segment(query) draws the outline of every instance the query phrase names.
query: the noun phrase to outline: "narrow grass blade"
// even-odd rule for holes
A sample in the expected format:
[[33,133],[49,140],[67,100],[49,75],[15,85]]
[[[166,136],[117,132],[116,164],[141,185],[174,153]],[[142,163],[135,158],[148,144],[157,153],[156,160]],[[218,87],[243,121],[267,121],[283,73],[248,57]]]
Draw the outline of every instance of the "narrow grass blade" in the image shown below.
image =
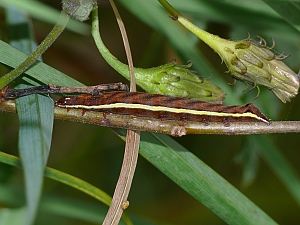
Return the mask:
[[[98,200],[109,207],[111,203],[112,198],[106,193],[100,189],[83,180],[76,177],[63,172],[52,168],[46,167],[44,172],[44,176],[62,183],[74,188]],[[5,187],[0,187],[0,198],[3,203],[7,202],[11,204],[20,205],[23,199],[20,194],[14,193],[9,192]],[[10,165],[15,167],[22,168],[20,160],[16,157],[0,151],[0,162]],[[125,224],[132,225],[132,223],[128,216],[123,212],[122,218]],[[1,210],[0,215],[1,217]],[[105,215],[104,214],[103,219]]]
[[262,0],[267,4],[275,11],[285,20],[290,24],[296,29],[300,32],[300,2],[296,0],[276,0],[278,1],[270,0]]
[[26,211],[27,210],[23,207],[19,208],[11,209],[1,209],[0,212],[0,224],[3,225],[21,225],[24,220],[25,215]]
[[[53,102],[49,97],[37,95],[30,95],[16,100],[16,104],[19,121],[19,151],[24,170],[26,193],[26,204],[27,208],[25,218],[23,222],[25,225],[29,225],[33,224],[37,213],[40,197],[42,192],[44,168],[49,154],[52,135],[52,131],[54,116],[54,106]],[[31,27],[31,21],[21,12],[13,8],[7,8],[6,14],[9,36],[12,45],[20,49],[29,53],[34,45],[34,40]],[[20,85],[21,89],[29,86],[27,85]],[[23,26],[23,30],[19,28]]]
[[54,106],[53,101],[47,97],[36,95],[30,95],[16,101],[20,128],[19,129],[19,149],[20,155],[24,169],[26,192],[28,211],[26,217],[27,219],[25,224],[32,224],[36,215],[42,190],[43,182],[43,176],[44,170],[50,149],[50,142],[51,144]]
[[[141,138],[141,143],[140,152],[142,155],[162,172],[196,199],[203,204],[228,224],[244,225],[249,224],[265,224],[277,224],[257,206],[219,175],[193,154],[167,136],[158,134],[142,133]],[[124,131],[116,128],[116,132],[124,138]]]
[[[81,221],[77,223],[79,224],[85,223],[92,224],[100,224],[102,223],[107,212],[107,207],[99,205],[98,203],[91,203],[89,202],[62,196],[44,195],[41,200],[40,209],[41,213],[48,215],[51,215],[51,224],[64,224],[65,218],[70,218],[74,220]],[[12,216],[22,216],[22,209],[17,209],[16,212],[6,212],[9,210],[5,209],[7,211],[2,213],[0,209],[0,225],[20,225],[22,221],[17,218]],[[159,224],[149,221],[148,219],[137,217],[133,215],[133,224],[137,224],[150,225]],[[17,193],[9,187],[1,188],[0,186],[0,199],[2,197],[2,193],[4,192],[9,195],[13,196]],[[41,219],[39,224],[49,224],[49,220],[47,221]],[[125,221],[121,220],[119,224],[122,225],[126,225]],[[50,218],[47,215],[46,218]]]
[[[61,72],[53,68],[42,62],[38,61],[24,73],[29,75],[33,78],[45,84],[66,85],[66,86],[71,85],[69,86],[84,85],[79,82],[75,80]],[[28,55],[25,53],[0,40],[0,62],[10,67],[14,68],[24,61]],[[23,77],[24,80],[31,83],[30,79]]]

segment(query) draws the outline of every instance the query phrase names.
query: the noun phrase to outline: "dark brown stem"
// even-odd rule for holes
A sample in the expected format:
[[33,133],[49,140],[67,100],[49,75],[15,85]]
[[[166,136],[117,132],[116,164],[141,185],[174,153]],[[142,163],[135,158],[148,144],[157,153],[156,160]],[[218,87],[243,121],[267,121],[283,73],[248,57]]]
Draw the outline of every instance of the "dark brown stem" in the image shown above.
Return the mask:
[[42,86],[35,86],[30,88],[22,89],[13,89],[3,88],[0,93],[0,96],[2,100],[13,100],[17,98],[33,94],[53,94],[60,93],[64,94],[71,93],[81,93],[94,95],[98,95],[100,92],[105,91],[115,90],[116,91],[128,91],[128,86],[124,84],[120,83],[113,83],[109,84],[104,84],[92,86],[59,86],[51,84]]

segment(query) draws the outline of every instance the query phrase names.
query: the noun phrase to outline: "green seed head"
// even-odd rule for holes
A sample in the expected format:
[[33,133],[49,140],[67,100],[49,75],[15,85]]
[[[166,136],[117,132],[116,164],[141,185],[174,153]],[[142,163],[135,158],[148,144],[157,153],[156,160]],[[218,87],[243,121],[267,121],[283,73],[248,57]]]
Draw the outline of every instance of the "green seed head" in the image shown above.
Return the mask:
[[200,100],[203,101],[215,103],[222,103],[225,97],[225,93],[218,87],[207,79],[202,78],[195,74],[195,72],[190,70],[192,63],[188,63],[187,65],[178,65],[174,62],[170,63],[162,66],[150,69],[149,68],[147,72],[152,74],[151,79],[151,85],[156,85],[155,92],[158,93],[174,96]]
[[299,87],[299,76],[284,63],[281,61],[287,58],[281,55],[277,56],[272,50],[275,45],[273,41],[273,46],[267,47],[264,39],[260,38],[259,43],[249,38],[245,39],[245,40],[233,42],[234,41],[227,41],[228,45],[224,45],[223,51],[219,48],[220,52],[218,52],[221,57],[226,64],[231,75],[236,79],[257,86],[261,85],[266,87],[272,91],[282,102],[286,102],[297,95]]
[[170,6],[167,10],[173,15],[173,19],[175,19],[213,49],[221,58],[226,64],[228,68],[228,72],[236,79],[248,83],[253,84],[255,87],[259,85],[265,86],[271,90],[282,102],[290,101],[291,98],[297,95],[299,87],[299,74],[294,73],[291,69],[282,62],[286,57],[282,55],[277,56],[272,50],[276,43],[273,40],[273,46],[267,47],[265,39],[259,37],[260,41],[256,42],[248,37],[247,39],[240,41],[234,41],[223,39],[216,35],[211,34],[199,28],[178,13]]

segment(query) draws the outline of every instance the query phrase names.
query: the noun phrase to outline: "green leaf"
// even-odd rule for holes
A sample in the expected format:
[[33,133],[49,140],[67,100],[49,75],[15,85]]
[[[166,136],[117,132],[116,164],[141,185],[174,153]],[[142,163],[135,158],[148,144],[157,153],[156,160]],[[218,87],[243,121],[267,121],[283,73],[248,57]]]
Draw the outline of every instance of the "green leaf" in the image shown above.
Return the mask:
[[[89,223],[96,224],[101,224],[106,216],[107,211],[107,207],[102,206],[98,204],[88,202],[76,199],[71,199],[66,197],[60,196],[53,196],[47,195],[42,197],[40,207],[41,212],[43,213],[45,217],[51,219],[51,224],[63,224],[59,217],[76,219],[82,223],[82,221]],[[0,225],[20,225],[22,221],[22,217],[24,214],[24,208],[19,208],[17,209],[6,209],[0,210]],[[134,224],[153,225],[158,223],[151,222],[144,218],[140,218],[133,215]],[[5,189],[1,188],[1,192],[3,190],[9,194],[16,194],[9,188]],[[124,225],[126,224],[122,219],[119,224]],[[47,222],[42,224],[49,224],[49,219]]]
[[[284,21],[271,9],[264,3],[260,1],[250,1],[246,0],[236,1],[222,1],[188,0],[184,1],[178,0],[170,0],[169,3],[181,13],[186,16],[197,25],[207,29],[208,22],[212,23],[220,24],[230,29],[231,38],[247,38],[247,31],[264,37],[268,40],[272,37],[276,40],[276,49],[283,50],[287,53],[292,53],[292,55],[287,61],[299,71],[299,46],[297,45],[299,37],[299,33],[292,27]],[[161,8],[163,7],[158,5],[157,1],[149,1],[143,5],[140,3],[131,4],[123,0],[118,0],[140,19],[160,33],[164,35],[166,39],[170,41],[174,50],[182,57],[184,51],[194,62],[194,67],[199,66],[201,62],[195,61],[192,54],[188,52],[190,48],[181,48],[181,43],[184,47],[188,43],[196,48],[195,43],[190,34],[182,38],[177,33],[167,32],[171,26],[173,30],[178,29],[165,21],[168,14],[162,15]],[[299,195],[299,176],[292,170],[290,165],[270,141],[267,149],[264,141],[255,141],[252,136],[247,142],[254,143],[248,148],[251,148],[255,142],[255,146],[262,151],[265,159],[269,164],[271,168],[299,203]],[[278,118],[276,112],[280,111],[274,102],[266,95],[260,95],[256,103],[267,110],[269,115],[273,115],[273,119]],[[297,1],[270,1],[268,3],[276,4],[280,3],[281,5],[293,3],[299,5]],[[218,83],[218,84],[231,98],[232,90],[228,91],[225,87]],[[181,38],[180,46],[169,40]],[[295,18],[299,17],[299,13],[294,13],[291,15],[287,15],[287,17]],[[205,71],[202,67],[197,67],[198,72]],[[227,98],[226,102],[231,105],[232,99]],[[207,58],[204,57],[200,60],[207,62]],[[236,93],[235,97],[241,96],[241,93]],[[241,103],[233,100],[236,105]],[[298,10],[297,5],[293,11]],[[294,20],[299,24],[299,19]],[[253,101],[252,96],[248,100]],[[263,103],[257,102],[261,99]],[[247,174],[252,176],[255,174]],[[283,6],[282,11],[285,10]]]
[[[169,136],[157,134],[156,135],[149,133],[142,133],[141,137],[140,154],[144,157],[172,180],[186,191],[192,196],[208,208],[227,223],[239,225],[253,224],[277,224],[272,219],[246,197],[219,175],[198,158],[179,144],[173,141]],[[123,139],[125,134],[124,130],[115,129],[117,133],[121,135]]]
[[[75,80],[61,72],[53,68],[42,62],[38,61],[24,73],[27,74],[31,77],[45,84],[66,85],[74,86],[79,85],[84,85],[79,82]],[[4,42],[0,40],[0,62],[10,67],[14,68],[24,61],[28,55],[21,51]],[[32,84],[36,84],[36,82],[32,81],[30,78],[23,76],[23,79]]]
[[[108,206],[111,204],[111,197],[106,193],[100,189],[83,180],[63,172],[57,170],[52,168],[46,167],[44,175],[49,178],[70,186],[98,200],[104,204]],[[23,198],[19,193],[13,192],[8,191],[4,186],[0,186],[0,197],[1,201],[7,204],[11,204],[18,205],[22,202]],[[0,162],[13,166],[17,167],[22,168],[20,161],[17,157],[7,154],[3,152],[0,152]],[[123,212],[122,218],[123,222],[127,224],[127,225],[131,225],[132,223],[127,215]],[[55,205],[55,209],[61,212],[64,211],[73,211],[69,208],[73,207],[68,207],[68,209],[60,210],[57,209],[57,205]],[[78,217],[78,212],[75,216],[74,214],[73,217]],[[0,220],[1,218],[1,210],[0,212]],[[105,213],[102,218],[104,219]],[[1,225],[3,224],[0,222]],[[68,214],[70,213],[65,213]]]
[[[45,195],[41,198],[40,209],[41,214],[46,218],[51,218],[51,224],[64,224],[58,219],[61,217],[66,218],[70,218],[97,224],[101,224],[102,223],[107,212],[107,207],[99,204],[100,203],[92,203],[85,201],[74,199],[67,197],[62,196],[58,195]],[[19,208],[9,209],[5,208],[7,209],[0,210],[0,225],[20,225],[24,220],[25,208]],[[23,197],[24,197],[20,191],[5,185],[0,185],[0,195],[1,203],[18,206],[23,203]],[[13,163],[9,163],[10,165],[14,164],[16,160],[11,159],[17,157],[4,156],[0,154],[1,161],[6,163],[6,159],[14,161]],[[126,223],[121,220],[120,224],[124,225]],[[45,223],[37,223],[40,224],[49,224],[49,220]]]
[[19,122],[19,149],[20,155],[24,169],[27,202],[28,210],[26,224],[33,224],[34,219],[37,212],[39,201],[41,195],[43,183],[43,173],[50,149],[54,112],[54,105],[52,99],[44,96],[34,95],[28,96],[21,99],[16,100]]
[[278,1],[270,0],[262,0],[267,4],[275,11],[285,20],[290,24],[296,29],[299,31],[300,31],[300,2],[296,0],[276,0]]
[[[26,192],[26,205],[27,207],[26,216],[22,223],[29,225],[33,224],[36,216],[43,185],[43,176],[44,170],[49,153],[52,135],[52,131],[54,116],[54,106],[53,101],[49,97],[37,95],[30,95],[16,100],[16,104],[19,121],[19,151],[24,169]],[[13,8],[8,8],[6,11],[6,16],[10,40],[12,45],[30,53],[34,44],[30,22],[28,18],[21,12]],[[21,88],[28,87],[28,85],[20,85]],[[23,30],[19,28],[23,26]]]
[[20,207],[22,208],[8,209],[1,209],[0,212],[0,224],[3,225],[19,225],[23,223],[26,212],[26,208],[24,207]]
[[[247,29],[254,28],[262,31],[267,28],[270,29],[277,29],[286,26],[286,23],[272,10],[264,3],[261,1],[250,1],[246,0],[234,1],[209,1],[201,0],[197,1],[191,0],[182,1],[178,0],[172,0],[171,4],[178,10],[183,14],[192,15],[194,20],[198,21],[199,19],[206,21],[214,20],[223,23],[227,23],[233,25],[232,29],[242,29],[242,32],[247,32]],[[244,33],[243,36],[247,36]]]
[[[288,53],[290,52],[291,46],[295,46],[299,37],[292,31],[284,28],[287,26],[277,17],[269,11],[263,6],[264,4],[257,1],[226,1],[226,9],[224,6],[225,2],[219,1],[202,1],[188,0],[186,1],[170,0],[170,4],[174,2],[175,7],[181,3],[182,7],[186,6],[186,11],[182,11],[178,8],[182,13],[191,13],[187,15],[194,17],[197,24],[201,23],[205,26],[207,21],[215,21],[228,24],[228,21],[235,21],[235,26],[231,26],[232,33],[237,34],[231,37],[235,38],[240,36],[245,38],[247,31],[256,28],[255,32],[262,32],[262,30],[270,36],[266,37],[274,37],[273,33],[280,34],[282,39],[287,45],[278,48],[281,50],[286,48]],[[188,166],[189,170],[188,171],[192,171],[191,175],[198,174],[198,177],[193,177],[187,174],[183,176],[181,173],[186,172],[184,171],[176,171],[179,169],[186,169],[182,165],[187,165],[182,159],[181,155],[186,155],[186,158],[191,157],[192,165],[196,165],[196,169],[198,164],[202,165],[202,162],[197,159],[190,153],[183,151],[180,154],[174,151],[177,156],[178,161],[176,161],[180,167],[176,167],[176,163],[170,163],[167,157],[163,157],[166,163],[166,166],[161,165],[157,165],[157,167],[162,168],[165,173],[170,173],[169,176],[173,176],[173,180],[183,186],[188,182],[184,180],[185,176],[189,180],[196,178],[195,181],[191,180],[191,184],[197,184],[196,188],[202,187],[197,179],[203,180],[203,183],[209,186],[209,181],[214,178],[213,174],[210,179],[203,175],[195,169],[193,170],[194,166]],[[177,32],[173,33],[167,28],[160,25],[161,21],[166,20],[175,25],[175,29],[178,29],[178,24],[174,23],[170,18],[169,20],[167,13],[159,5],[152,11],[147,11],[146,9],[149,4],[157,4],[157,1],[146,1],[144,5],[140,4],[136,5],[145,11],[137,12],[143,20],[152,26],[157,28],[161,33],[169,35],[168,40],[173,38],[176,39]],[[26,72],[31,75],[41,82],[46,83],[53,83],[59,85],[78,85],[79,82],[73,80],[69,77],[42,63],[38,63]],[[296,176],[290,176],[290,172],[284,168],[282,173],[281,168],[282,164],[276,164],[283,160],[282,155],[276,153],[273,161],[269,161],[273,153],[269,148],[262,148],[267,152],[263,153],[266,160],[270,164],[272,169],[280,177],[286,177],[282,179],[285,185],[290,184],[292,189],[297,193],[297,190],[299,181],[295,172],[291,173]],[[160,154],[168,156],[169,149],[165,155],[160,149],[157,154],[156,149],[162,146],[167,149],[166,145],[177,149],[177,144],[173,141],[171,142],[170,138],[165,140],[159,136],[156,139],[154,135],[148,138],[148,140],[153,141],[154,145],[152,147],[145,143],[141,150],[141,151],[145,156],[150,155],[149,161],[153,161],[158,160],[157,164],[163,164],[163,162],[159,161],[161,159]],[[0,52],[1,56],[0,60],[4,60],[6,64],[13,67],[23,61],[26,56],[5,43],[0,42]],[[192,35],[186,34],[184,30],[183,33],[186,36],[185,39],[181,39],[181,42],[187,40],[191,42],[187,43],[193,47],[195,52],[195,46],[196,40]],[[218,194],[219,186],[215,187],[211,185],[209,189],[200,189],[201,193],[206,192],[212,194],[216,191]],[[214,200],[212,203],[215,211],[221,211],[224,209],[219,205]],[[198,72],[205,76],[210,74],[212,70],[206,71],[202,70],[199,63]],[[258,16],[250,20],[249,21],[250,16],[247,13],[247,7],[249,8],[248,12],[253,13]],[[278,110],[274,110],[273,101],[266,101],[266,103],[271,105],[270,110],[275,111],[280,111]],[[172,173],[179,173],[180,172],[180,180],[176,181],[176,175],[171,173],[175,168],[177,170]],[[299,48],[293,47],[293,57],[298,54]],[[229,9],[235,5],[238,7],[238,11],[230,11]],[[185,53],[188,59],[193,59],[194,63],[198,63],[189,54]],[[157,15],[164,15],[156,19],[156,8],[159,12]],[[202,197],[200,196],[196,196],[197,193],[193,193],[192,187],[190,192],[195,195],[197,199]],[[228,211],[230,211],[232,206],[229,201]],[[206,8],[202,6],[207,6],[207,9],[211,9],[205,14]],[[186,52],[190,50],[182,48],[181,50]],[[205,21],[200,21],[201,17],[205,18]],[[275,36],[277,47],[279,42]],[[224,184],[224,179],[221,183],[222,188]],[[200,4],[201,7],[195,7],[195,5]],[[145,146],[151,150],[144,150]],[[209,169],[207,176],[211,175]],[[222,198],[220,197],[221,200],[217,199],[215,200],[221,202]],[[296,63],[300,60],[292,60]],[[220,191],[218,196],[223,195]],[[130,4],[124,1],[123,0],[124,4]],[[211,182],[215,185],[218,182]],[[203,60],[208,60],[204,56]],[[188,158],[184,160],[190,162]],[[290,167],[289,163],[285,162],[289,167]],[[236,213],[233,209],[232,214]],[[153,10],[152,6],[148,8]],[[245,20],[248,16],[248,22]],[[203,173],[206,173],[205,167]],[[172,44],[172,48],[176,45]],[[295,68],[299,68],[298,64]],[[188,189],[190,185],[186,185]],[[164,29],[165,29],[169,32],[165,32]],[[213,73],[213,78],[216,76]],[[22,60],[18,57],[21,56]],[[177,150],[180,151],[181,147]],[[227,212],[225,209],[224,214]],[[240,19],[234,19],[236,18],[242,18]],[[179,54],[183,56],[183,53]],[[227,85],[224,81],[225,86]],[[230,188],[232,187],[227,184]],[[130,5],[128,7],[130,10]],[[245,11],[242,10],[243,7]],[[53,78],[55,82],[52,81]],[[204,195],[203,199],[206,195]]]

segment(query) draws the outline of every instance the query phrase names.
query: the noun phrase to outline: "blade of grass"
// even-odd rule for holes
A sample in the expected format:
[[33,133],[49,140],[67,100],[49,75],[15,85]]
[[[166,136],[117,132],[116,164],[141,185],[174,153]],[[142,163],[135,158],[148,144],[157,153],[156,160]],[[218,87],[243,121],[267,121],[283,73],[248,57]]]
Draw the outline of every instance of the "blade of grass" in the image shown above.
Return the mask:
[[300,2],[298,1],[292,0],[294,1],[286,0],[277,1],[271,0],[262,0],[267,4],[285,20],[296,29],[299,31],[300,31]]
[[19,149],[20,155],[24,169],[26,192],[28,210],[25,224],[33,224],[33,222],[37,213],[40,197],[42,193],[43,181],[43,173],[50,149],[54,112],[54,108],[53,101],[48,97],[37,95],[31,95],[17,100],[16,103],[18,114],[20,128],[19,131]]
[[[50,145],[52,136],[52,131],[54,116],[54,107],[53,102],[49,97],[38,95],[32,95],[16,100],[16,104],[19,121],[19,151],[24,169],[26,192],[26,203],[27,209],[25,218],[23,223],[27,225],[33,224],[37,213],[40,197],[42,192],[43,180],[43,173],[50,149]],[[12,45],[26,52],[30,53],[34,44],[33,32],[31,28],[31,22],[28,17],[18,10],[10,7],[6,9],[6,19],[8,27],[9,37]],[[20,85],[21,89],[29,86],[27,85]],[[23,30],[19,28],[23,26]]]
[[183,2],[179,0],[173,0],[169,2],[173,5],[173,6],[183,14],[191,15],[195,18],[201,19],[205,21],[213,20],[218,21],[221,23],[229,23],[234,25],[233,29],[240,28],[245,26],[249,29],[250,28],[254,28],[258,30],[263,30],[267,29],[278,30],[278,26],[282,29],[286,24],[281,18],[262,1],[250,1],[246,0],[236,1],[208,1],[202,0],[198,1],[188,0]]
[[4,209],[0,210],[0,224],[3,225],[20,225],[24,221],[24,217],[26,212],[25,208],[21,207],[23,208],[9,209]]
[[[49,178],[65,184],[70,186],[98,200],[104,204],[108,206],[111,204],[111,197],[106,193],[100,189],[83,180],[76,177],[63,172],[52,168],[46,167],[44,173],[45,176]],[[13,166],[20,168],[22,168],[20,160],[16,157],[5,153],[0,151],[0,162]],[[15,197],[18,201],[12,204],[20,204],[20,200],[22,200],[22,196],[14,194],[10,195],[9,193],[4,196],[0,195],[0,199],[5,202],[6,201],[14,201]],[[122,218],[127,225],[132,224],[128,216],[123,212]],[[0,189],[1,192],[1,186]]]
[[[246,225],[247,224],[277,224],[257,206],[220,176],[193,154],[167,136],[147,133],[142,133],[141,138],[141,143],[140,152],[145,158],[196,199],[203,204],[228,224]],[[115,130],[124,140],[124,130],[115,129]]]
[[39,57],[49,48],[63,31],[68,22],[70,18],[69,14],[68,16],[63,10],[57,22],[57,23],[45,38],[38,46],[33,49],[27,59],[15,68],[3,76],[1,78],[0,83],[0,87],[1,89],[8,85],[9,84],[18,77],[23,74],[26,70],[27,69],[36,62]]
[[[42,214],[51,215],[51,224],[66,224],[64,223],[55,223],[56,217],[63,217],[65,222],[65,218],[70,218],[78,220],[81,225],[83,221],[95,224],[100,224],[102,223],[107,211],[107,207],[96,203],[92,203],[85,201],[57,195],[44,195],[41,199],[40,210]],[[0,186],[0,200],[6,204],[18,204],[22,203],[22,193],[10,187]],[[6,215],[11,213],[4,212],[2,215],[0,210],[0,225],[19,225],[22,223],[13,223],[14,221],[18,222],[17,218]],[[132,216],[135,224],[152,225],[157,224],[146,219],[137,217],[133,215]],[[47,220],[47,215],[45,219],[39,219],[40,224],[49,224],[49,220]],[[119,225],[124,225],[126,224],[122,219]],[[5,218],[8,223],[1,223]],[[8,211],[6,208],[2,211]],[[59,219],[56,221],[61,222]],[[21,215],[21,212],[18,213]]]
[[[293,36],[297,40],[296,33],[291,29],[274,13],[270,10],[262,3],[255,4],[256,2],[239,1],[238,4],[234,1],[230,2],[208,1],[189,1],[171,0],[172,3],[180,12],[183,7],[183,11],[190,15],[192,14],[197,18],[201,18],[205,20],[215,19],[221,22],[228,21],[232,23],[242,25],[241,22],[242,22],[249,27],[272,30],[273,29],[275,33],[280,33],[282,37],[282,32],[289,31],[289,35],[284,35],[285,42]],[[266,159],[270,164],[276,173],[283,181],[293,196],[297,199],[299,199],[297,189],[299,181],[297,175],[290,170],[289,165],[280,154],[275,154],[274,151],[271,155],[265,154]],[[149,2],[145,9],[141,6],[135,7],[135,4],[130,5],[125,1],[120,1],[131,11],[145,22],[152,26],[155,29],[159,31],[164,30],[160,27],[163,22],[156,21],[156,18],[159,11],[154,6],[155,3]],[[296,19],[300,14],[295,12],[298,8],[299,2],[285,1],[270,1],[266,0],[265,2],[271,2],[275,5],[279,3],[285,5],[289,5],[286,7],[291,7],[291,5],[295,5],[294,13],[290,16],[296,18],[294,22],[299,23],[300,19]],[[279,173],[278,168],[281,168],[275,165],[274,160],[281,162],[285,169]],[[170,39],[172,38],[172,34],[164,33]],[[254,21],[248,19],[254,17],[250,15],[256,15]],[[264,144],[259,142],[260,148],[263,148]],[[277,155],[276,159],[271,157],[272,154]],[[271,101],[265,101],[266,105],[271,103]],[[145,14],[148,10],[152,12],[152,13]],[[250,11],[247,5],[251,4]],[[273,105],[268,108],[274,108],[274,104]],[[241,21],[236,19],[241,17]],[[173,36],[177,38],[177,34]],[[177,45],[173,45],[176,49]],[[281,10],[284,11],[284,6]],[[262,21],[259,24],[258,21]]]
[[[53,68],[42,62],[38,61],[24,73],[29,75],[33,78],[45,84],[52,84],[66,86],[77,86],[84,85],[79,82],[75,80],[61,72]],[[0,40],[0,62],[10,67],[14,68],[24,61],[29,55],[21,51],[4,42]],[[28,82],[32,83],[30,79],[23,76],[22,78]],[[37,84],[35,82],[32,84]]]
[[[50,71],[53,70],[54,72],[54,74],[59,74],[59,72],[48,66],[47,67],[46,65],[42,63],[38,63],[37,65],[32,68],[33,69],[34,68],[38,69],[37,68],[41,69],[39,68],[42,64],[43,67],[46,66],[46,69],[50,68],[49,69]],[[67,83],[69,78],[71,80],[70,78],[66,77],[67,78],[65,82]],[[45,78],[46,79],[48,79],[46,75]],[[8,49],[11,49],[9,46]],[[1,45],[1,41],[0,43]]]

